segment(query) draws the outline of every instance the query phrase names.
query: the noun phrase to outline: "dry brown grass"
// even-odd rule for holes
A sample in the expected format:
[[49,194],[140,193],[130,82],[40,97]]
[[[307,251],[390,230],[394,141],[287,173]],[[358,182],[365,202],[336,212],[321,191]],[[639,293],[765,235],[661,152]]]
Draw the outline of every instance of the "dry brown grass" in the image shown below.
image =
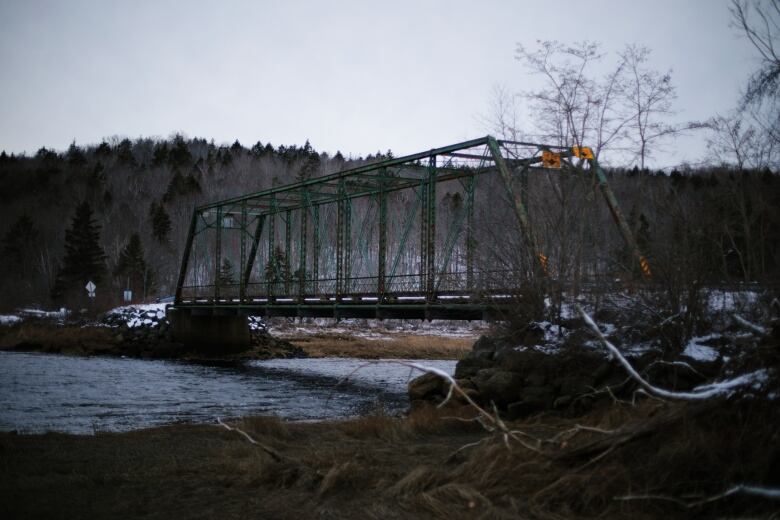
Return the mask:
[[[614,497],[631,493],[667,494],[674,496],[715,494],[734,482],[778,485],[777,409],[767,402],[714,402],[708,405],[668,404],[647,401],[636,407],[617,404],[576,419],[539,416],[509,426],[541,439],[557,439],[536,452],[510,441],[510,450],[499,437],[491,437],[475,423],[451,418],[453,412],[425,408],[406,419],[381,416],[326,423],[287,423],[271,418],[249,418],[234,424],[283,456],[277,460],[236,433],[212,426],[173,426],[123,434],[104,434],[93,437],[55,435],[35,436],[1,435],[0,515],[4,518],[48,518],[80,516],[94,518],[316,518],[633,518],[668,518],[710,517],[715,513],[766,516],[775,504],[736,497],[691,511],[669,502],[617,502]],[[575,428],[578,424],[615,431],[607,434]]]
[[47,352],[72,354],[109,353],[115,344],[111,329],[103,327],[92,327],[60,326],[36,323],[23,323],[22,325],[8,329],[0,337],[0,350],[33,350]]
[[352,357],[369,359],[392,358],[419,359],[460,359],[470,351],[476,338],[444,337],[427,335],[397,334],[392,335],[390,339],[375,339],[371,340],[345,334],[336,334],[320,333],[318,334],[291,336],[284,338],[304,350],[311,357]]

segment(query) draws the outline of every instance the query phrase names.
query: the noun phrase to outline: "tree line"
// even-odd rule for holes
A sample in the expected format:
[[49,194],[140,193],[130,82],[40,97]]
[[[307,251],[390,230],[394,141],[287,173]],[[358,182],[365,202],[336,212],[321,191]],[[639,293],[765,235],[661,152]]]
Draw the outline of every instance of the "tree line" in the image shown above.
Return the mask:
[[5,307],[27,304],[87,304],[84,286],[90,279],[98,285],[98,300],[105,305],[116,303],[126,288],[132,290],[135,298],[141,299],[172,294],[191,213],[195,205],[305,179],[392,156],[392,152],[378,152],[365,157],[346,158],[339,152],[333,155],[316,152],[308,141],[302,146],[279,146],[258,142],[248,148],[237,141],[227,147],[177,134],[167,139],[108,138],[96,145],[80,146],[73,142],[64,153],[41,147],[33,156],[0,153],[0,198],[2,202],[0,232],[3,274],[0,278],[0,296]]

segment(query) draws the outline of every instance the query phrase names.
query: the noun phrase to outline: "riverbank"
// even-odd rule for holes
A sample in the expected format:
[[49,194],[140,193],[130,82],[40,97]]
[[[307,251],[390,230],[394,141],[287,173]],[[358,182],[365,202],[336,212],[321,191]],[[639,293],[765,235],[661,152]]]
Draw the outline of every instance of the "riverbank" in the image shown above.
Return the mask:
[[217,425],[175,425],[120,434],[99,434],[94,436],[1,434],[0,514],[4,518],[262,518],[266,519],[331,518],[660,518],[745,514],[767,519],[777,502],[738,494],[693,507],[651,496],[688,497],[693,501],[721,493],[734,484],[779,483],[780,453],[774,428],[780,418],[775,404],[764,401],[715,401],[677,404],[646,401],[635,406],[617,403],[574,418],[544,414],[525,421],[506,423],[516,434],[505,443],[501,435],[491,435],[475,422],[455,419],[473,417],[472,409],[419,410],[406,419],[376,416],[347,421],[287,423],[271,418],[249,418],[230,424],[248,434],[256,445],[242,434]]
[[306,321],[289,321],[285,319],[271,319],[268,324],[268,332],[274,337],[288,342],[306,352],[309,357],[342,357],[372,359],[392,358],[413,359],[444,359],[459,360],[466,356],[479,336],[490,329],[485,322],[458,322],[439,320],[428,322],[420,320],[360,320],[350,319],[338,321],[329,319],[321,319]]
[[0,328],[0,351],[37,352],[78,356],[105,356],[128,357],[147,359],[177,359],[195,361],[239,361],[277,358],[306,357],[306,353],[292,344],[266,334],[247,349],[241,352],[227,353],[216,349],[212,352],[194,350],[167,338],[160,338],[152,341],[145,338],[125,338],[109,327],[92,324],[78,325],[53,323],[48,321],[37,320],[30,322],[25,322]]
[[349,320],[302,320],[273,319],[269,326],[257,318],[248,318],[253,343],[245,351],[226,353],[216,345],[214,349],[194,351],[173,340],[163,305],[152,304],[117,308],[94,320],[69,320],[66,313],[58,313],[54,316],[9,316],[0,326],[0,350],[38,352],[82,356],[120,356],[151,359],[215,360],[236,361],[300,357],[338,357],[372,359],[392,358],[415,359],[461,359],[469,352],[474,342],[488,328],[484,323],[424,322]]

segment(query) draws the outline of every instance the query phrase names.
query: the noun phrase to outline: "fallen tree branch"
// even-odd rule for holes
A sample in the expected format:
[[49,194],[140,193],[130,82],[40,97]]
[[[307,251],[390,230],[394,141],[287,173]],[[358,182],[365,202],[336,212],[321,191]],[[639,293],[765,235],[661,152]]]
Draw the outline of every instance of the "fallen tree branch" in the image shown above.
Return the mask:
[[736,322],[745,328],[761,336],[766,336],[770,333],[766,328],[762,327],[747,320],[739,315],[735,313],[732,315]]
[[248,434],[242,430],[236,427],[232,427],[225,423],[218,417],[217,420],[218,425],[222,426],[229,431],[233,431],[240,434],[250,442],[250,443],[259,447],[273,458],[276,462],[280,462],[284,459],[277,451],[270,447],[257,441]]
[[[435,375],[447,382],[448,390],[445,398],[436,408],[442,408],[457,394],[470,406],[477,411],[477,415],[473,420],[477,422],[487,431],[491,433],[500,434],[505,445],[510,449],[509,440],[511,439],[527,449],[538,453],[542,453],[539,447],[543,441],[518,430],[511,430],[501,418],[494,403],[493,407],[494,413],[492,414],[476,403],[457,383],[453,376],[443,370],[410,361],[398,360],[385,360],[389,362],[408,367],[413,370]],[[356,368],[338,382],[340,383],[346,380],[363,367],[377,363],[376,361],[369,361]],[[529,444],[520,436],[525,436],[534,440],[536,445]]]
[[645,500],[657,500],[671,502],[687,509],[695,508],[723,499],[733,495],[741,494],[774,500],[780,500],[780,488],[770,488],[761,486],[745,485],[736,485],[719,494],[704,498],[692,501],[688,501],[675,497],[660,495],[630,495],[614,497],[614,500],[622,501]]
[[565,462],[569,462],[591,457],[608,449],[626,444],[667,429],[674,424],[682,420],[689,420],[702,414],[708,413],[719,405],[717,400],[695,402],[687,406],[679,406],[672,408],[669,412],[656,415],[635,425],[625,425],[616,430],[611,434],[606,434],[577,447],[566,450],[556,455],[555,459]]
[[578,304],[577,309],[587,325],[597,336],[601,342],[618,361],[632,378],[648,393],[661,398],[694,401],[704,400],[726,394],[735,388],[754,382],[765,371],[759,371],[749,374],[744,374],[733,379],[699,387],[690,392],[676,392],[657,387],[651,384],[643,378],[622,354],[616,346],[607,339],[593,320]]
[[695,369],[689,363],[681,361],[677,361],[655,360],[645,367],[644,371],[642,372],[646,373],[654,366],[658,365],[673,366],[685,368],[705,380],[705,376]]

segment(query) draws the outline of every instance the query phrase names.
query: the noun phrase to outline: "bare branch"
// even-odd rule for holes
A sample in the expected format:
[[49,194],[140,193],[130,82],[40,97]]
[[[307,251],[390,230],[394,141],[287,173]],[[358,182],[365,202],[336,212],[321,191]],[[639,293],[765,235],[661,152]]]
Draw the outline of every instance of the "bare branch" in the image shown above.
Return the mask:
[[780,488],[772,488],[760,486],[748,485],[736,485],[719,494],[697,500],[689,501],[674,497],[661,495],[630,495],[613,497],[616,501],[654,500],[671,502],[688,509],[699,507],[734,495],[740,494],[775,500],[780,500]]
[[272,448],[257,441],[248,434],[242,430],[236,427],[232,427],[225,423],[218,417],[217,420],[218,425],[222,426],[229,431],[234,431],[238,433],[248,440],[250,443],[259,447],[273,458],[275,461],[280,462],[285,459],[276,451]]
[[734,312],[733,316],[735,320],[739,324],[744,327],[761,336],[767,336],[770,332],[765,328],[755,324],[745,319]]
[[698,401],[726,394],[736,388],[754,383],[756,379],[761,377],[766,372],[760,371],[744,375],[730,380],[699,387],[690,392],[675,392],[660,388],[652,385],[641,376],[615,346],[606,338],[592,319],[578,304],[577,309],[585,322],[597,336],[602,343],[624,368],[629,375],[647,392],[657,397],[679,400]]

